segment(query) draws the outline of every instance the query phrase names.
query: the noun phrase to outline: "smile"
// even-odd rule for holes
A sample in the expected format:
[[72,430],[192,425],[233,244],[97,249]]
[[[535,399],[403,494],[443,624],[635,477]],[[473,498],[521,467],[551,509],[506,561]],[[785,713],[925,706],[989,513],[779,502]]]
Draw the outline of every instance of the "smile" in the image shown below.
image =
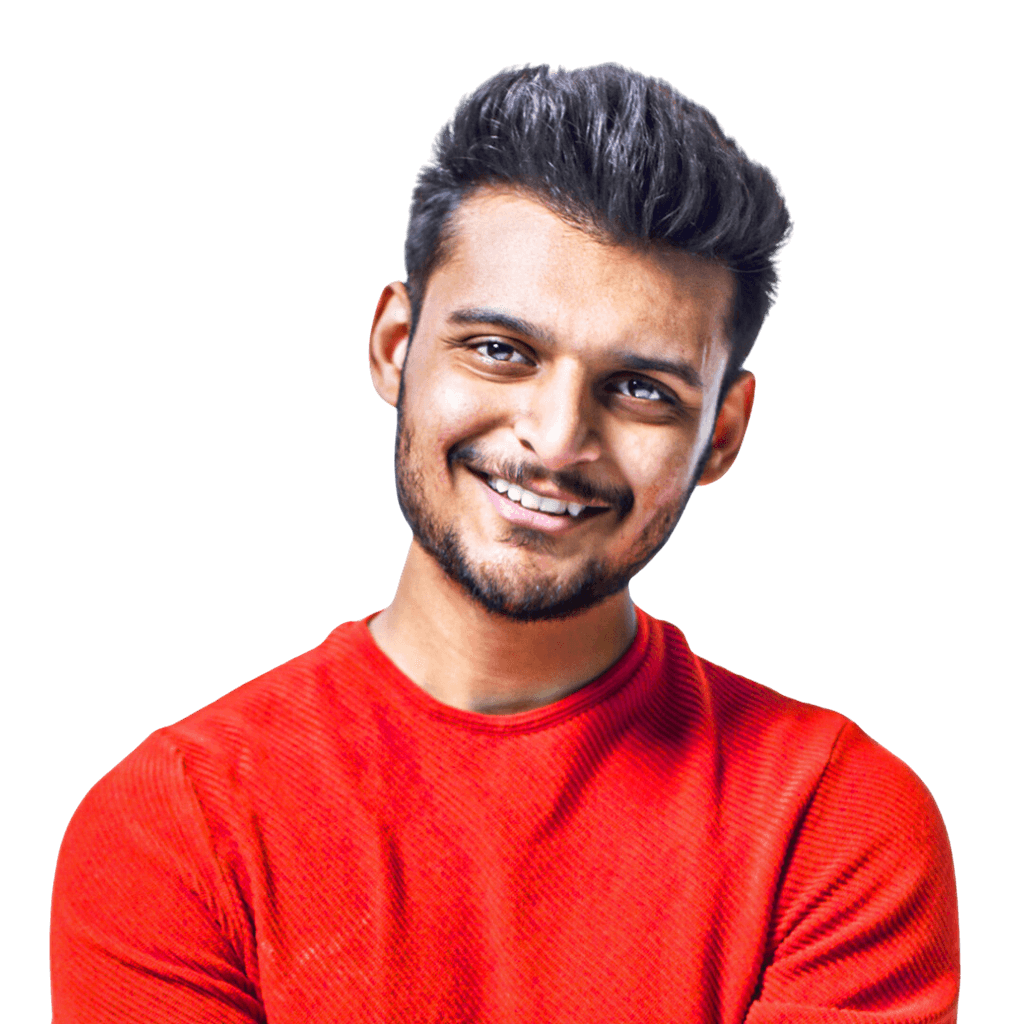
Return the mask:
[[538,495],[506,480],[493,476],[487,478],[487,482],[491,489],[527,509],[541,512],[551,515],[568,515],[574,518],[578,517],[587,506]]

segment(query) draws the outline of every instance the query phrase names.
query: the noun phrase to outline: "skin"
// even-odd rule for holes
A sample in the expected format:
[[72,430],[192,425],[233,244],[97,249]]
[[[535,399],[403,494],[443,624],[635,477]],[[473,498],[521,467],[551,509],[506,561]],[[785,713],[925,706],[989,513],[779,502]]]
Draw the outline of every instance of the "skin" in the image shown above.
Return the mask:
[[[470,569],[492,581],[514,604],[537,592],[561,594],[595,570],[627,580],[668,538],[694,485],[719,479],[737,458],[753,403],[754,378],[743,371],[718,403],[729,352],[727,325],[735,285],[727,268],[689,255],[610,245],[562,219],[529,196],[488,188],[465,200],[456,216],[452,253],[428,281],[414,341],[409,340],[411,310],[405,287],[396,281],[383,289],[370,337],[370,368],[376,391],[393,406],[402,395],[399,473],[412,486],[418,513],[457,541]],[[625,586],[575,615],[524,623],[487,609],[445,571],[433,553],[413,539],[393,603],[369,623],[375,642],[405,674],[441,703],[472,712],[514,714],[555,702],[601,674],[625,652],[637,630],[634,607]],[[525,487],[538,494],[597,506],[577,518],[528,513],[490,489],[486,477],[514,473]]]

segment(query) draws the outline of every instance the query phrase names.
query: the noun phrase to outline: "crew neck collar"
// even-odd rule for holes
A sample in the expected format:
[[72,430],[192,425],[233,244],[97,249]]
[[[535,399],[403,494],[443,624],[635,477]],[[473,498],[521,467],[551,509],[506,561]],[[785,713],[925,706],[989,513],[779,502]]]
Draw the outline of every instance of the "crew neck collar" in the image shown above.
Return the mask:
[[498,715],[463,710],[438,701],[402,672],[377,645],[369,629],[369,623],[378,612],[350,625],[355,629],[355,639],[372,673],[388,691],[395,703],[408,713],[418,717],[425,716],[441,723],[474,732],[509,734],[539,731],[561,723],[584,712],[606,700],[632,678],[646,657],[650,644],[652,620],[641,609],[636,608],[637,630],[632,642],[620,658],[601,674],[566,696],[548,705],[518,713]]

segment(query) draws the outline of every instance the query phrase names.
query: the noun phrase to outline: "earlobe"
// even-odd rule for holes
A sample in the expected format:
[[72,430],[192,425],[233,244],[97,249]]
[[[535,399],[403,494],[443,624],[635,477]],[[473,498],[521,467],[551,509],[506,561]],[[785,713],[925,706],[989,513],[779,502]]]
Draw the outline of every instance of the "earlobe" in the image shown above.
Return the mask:
[[369,359],[371,376],[375,388],[382,398],[393,406],[397,405],[402,369],[407,352],[411,322],[411,305],[405,286],[400,282],[393,282],[383,289],[374,316],[369,342]]
[[755,391],[755,380],[751,372],[743,370],[739,373],[726,394],[717,417],[711,443],[711,450],[698,483],[702,485],[715,481],[725,474],[737,457],[750,419]]

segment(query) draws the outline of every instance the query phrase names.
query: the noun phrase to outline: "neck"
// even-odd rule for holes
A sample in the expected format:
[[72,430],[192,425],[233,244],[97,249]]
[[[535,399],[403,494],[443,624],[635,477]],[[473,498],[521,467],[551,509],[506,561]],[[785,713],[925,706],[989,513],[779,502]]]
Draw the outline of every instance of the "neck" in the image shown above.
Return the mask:
[[393,603],[370,622],[370,632],[381,650],[413,681],[440,702],[463,710],[492,714],[513,714],[553,703],[600,675],[626,651],[636,632],[636,613],[626,590],[571,618],[522,623],[488,612],[444,573],[431,556],[413,541]]

